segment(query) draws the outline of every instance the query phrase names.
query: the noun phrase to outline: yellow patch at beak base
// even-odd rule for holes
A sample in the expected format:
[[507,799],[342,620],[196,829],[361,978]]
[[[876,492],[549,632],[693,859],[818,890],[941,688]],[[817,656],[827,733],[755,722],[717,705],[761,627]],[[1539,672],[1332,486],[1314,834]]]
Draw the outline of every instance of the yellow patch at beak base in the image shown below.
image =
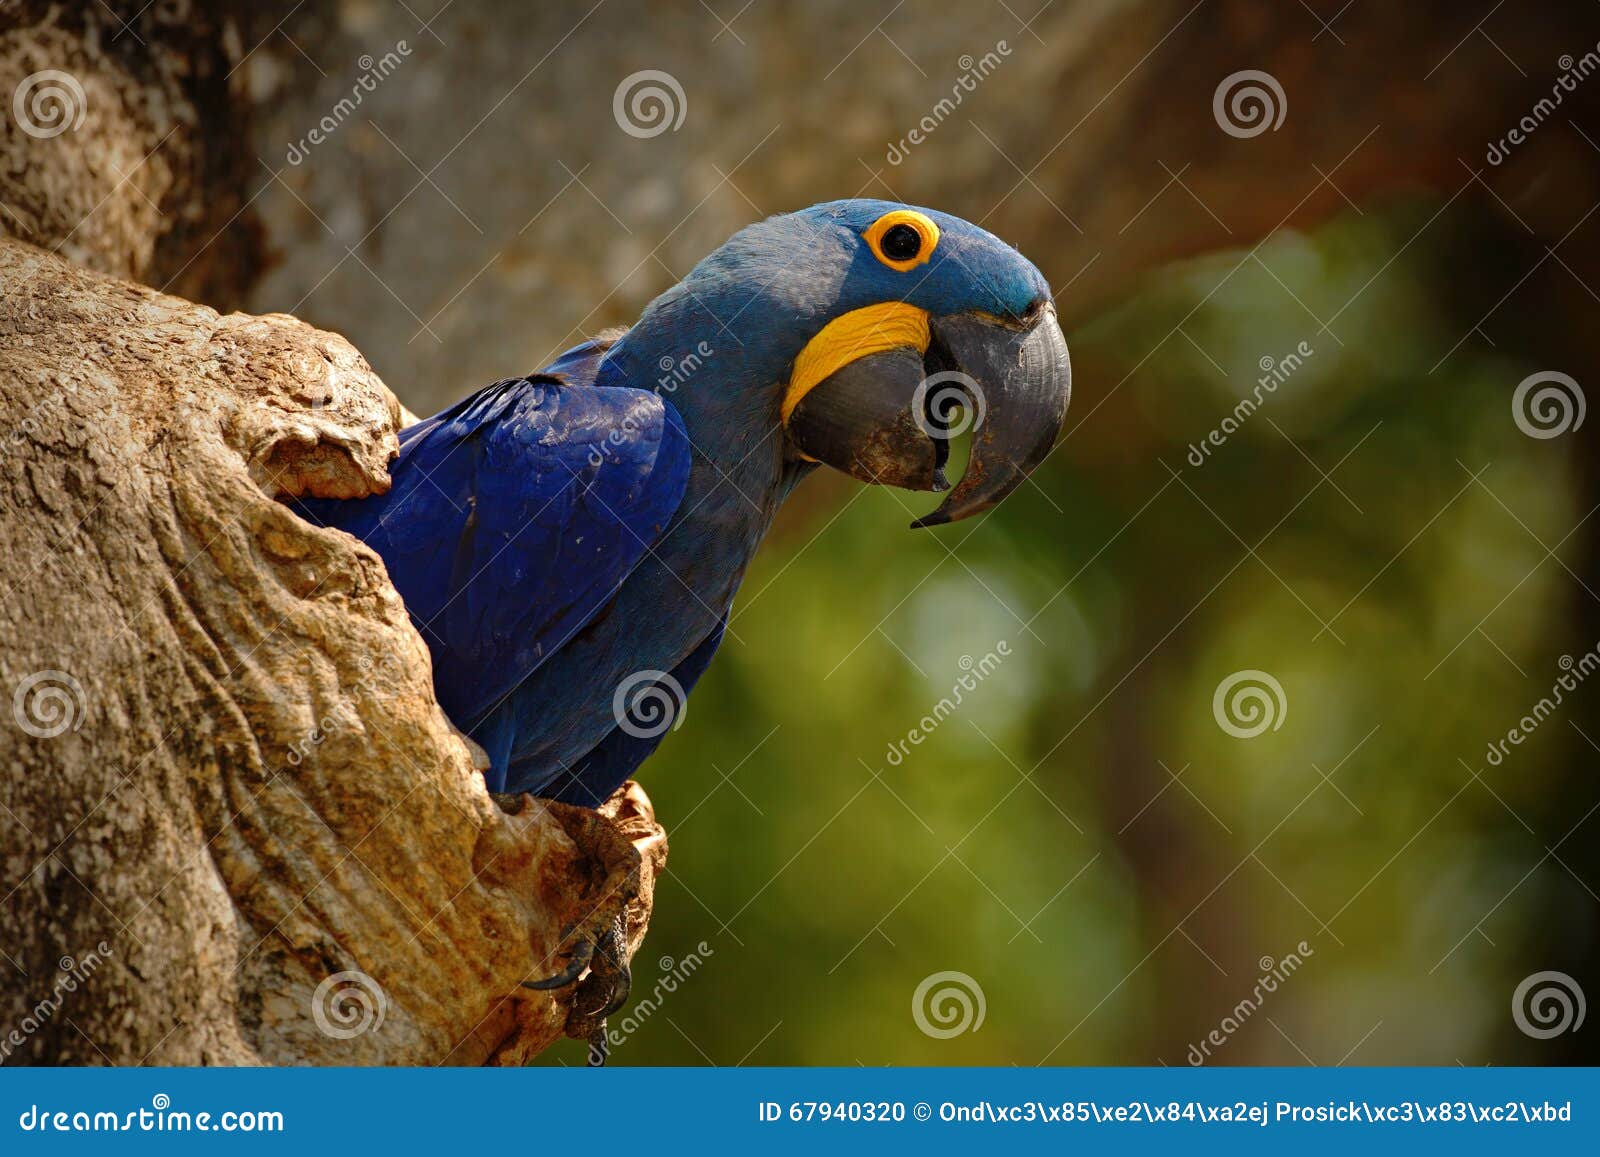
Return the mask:
[[782,421],[787,422],[796,406],[809,391],[844,366],[862,357],[898,348],[912,348],[925,353],[930,340],[929,317],[926,311],[903,302],[887,302],[847,312],[825,325],[807,344],[795,360],[781,411]]

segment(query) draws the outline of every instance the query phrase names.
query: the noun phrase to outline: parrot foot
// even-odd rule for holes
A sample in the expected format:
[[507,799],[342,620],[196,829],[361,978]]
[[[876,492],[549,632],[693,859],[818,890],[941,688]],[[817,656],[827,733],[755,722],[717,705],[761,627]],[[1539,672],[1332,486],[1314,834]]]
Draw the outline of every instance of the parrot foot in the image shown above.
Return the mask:
[[567,1035],[587,1039],[589,1044],[588,1062],[591,1067],[603,1067],[609,1055],[607,1018],[626,1004],[631,988],[631,969],[627,954],[625,927],[620,915],[594,944],[589,974],[579,986],[567,1027]]
[[522,793],[501,793],[492,791],[488,793],[491,799],[506,815],[520,815],[527,803],[528,797]]
[[587,1040],[589,1045],[588,1063],[592,1067],[603,1067],[609,1055],[607,1019],[625,1004],[631,989],[631,966],[627,956],[625,925],[620,914],[604,934],[592,941],[578,940],[566,967],[554,975],[535,981],[521,981],[524,988],[544,991],[562,988],[582,980],[575,994],[566,1030],[568,1036]]

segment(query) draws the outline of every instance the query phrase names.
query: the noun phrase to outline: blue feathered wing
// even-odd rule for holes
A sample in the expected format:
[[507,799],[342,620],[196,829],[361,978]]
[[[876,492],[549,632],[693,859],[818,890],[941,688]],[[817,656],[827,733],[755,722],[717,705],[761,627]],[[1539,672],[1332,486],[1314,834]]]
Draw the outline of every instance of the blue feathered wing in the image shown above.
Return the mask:
[[[600,611],[666,528],[683,497],[690,468],[690,446],[681,419],[669,402],[645,390],[580,386],[545,374],[498,382],[401,433],[401,453],[390,472],[395,483],[387,494],[357,501],[305,500],[298,507],[312,521],[339,527],[361,538],[384,558],[393,581],[433,655],[435,687],[442,707],[469,734],[532,672]],[[495,768],[489,786],[500,788],[506,769]]]

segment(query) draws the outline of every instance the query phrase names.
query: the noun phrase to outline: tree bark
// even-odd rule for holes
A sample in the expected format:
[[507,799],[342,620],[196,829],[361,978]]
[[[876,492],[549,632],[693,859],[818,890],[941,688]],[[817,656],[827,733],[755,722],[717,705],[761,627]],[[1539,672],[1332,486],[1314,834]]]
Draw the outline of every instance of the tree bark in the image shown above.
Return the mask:
[[241,205],[227,172],[239,110],[224,73],[236,36],[207,10],[165,5],[120,30],[139,53],[118,50],[116,15],[24,6],[20,24],[0,32],[0,92],[24,94],[5,127],[0,218],[16,239],[0,241],[0,583],[0,953],[0,1063],[521,1063],[562,1035],[577,993],[527,991],[519,983],[561,970],[564,948],[625,916],[631,949],[642,939],[666,844],[644,794],[630,784],[599,813],[533,800],[512,815],[489,798],[469,750],[435,703],[427,651],[378,557],[352,536],[303,523],[279,500],[299,494],[355,498],[384,491],[405,411],[350,344],[288,316],[227,314],[133,283],[134,277],[204,287],[224,300],[254,274],[250,236],[197,247],[213,221]]

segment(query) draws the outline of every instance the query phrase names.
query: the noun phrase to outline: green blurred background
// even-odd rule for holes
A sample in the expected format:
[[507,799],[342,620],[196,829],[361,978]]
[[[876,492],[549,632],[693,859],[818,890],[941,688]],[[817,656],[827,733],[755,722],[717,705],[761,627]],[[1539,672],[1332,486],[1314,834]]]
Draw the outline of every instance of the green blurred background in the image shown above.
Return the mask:
[[[792,500],[748,577],[722,652],[642,778],[671,837],[671,854],[614,1056],[620,1064],[1176,1064],[1206,1043],[1207,1063],[1543,1063],[1596,1059],[1594,1026],[1541,1038],[1519,1030],[1512,999],[1523,979],[1549,969],[1598,994],[1595,696],[1586,686],[1495,767],[1485,754],[1598,640],[1593,421],[1556,438],[1528,437],[1513,418],[1512,392],[1531,373],[1593,369],[1600,116],[1585,89],[1502,166],[1481,158],[1548,90],[1559,58],[1600,40],[1594,10],[1542,4],[1535,18],[1485,5],[1142,3],[699,5],[381,4],[267,5],[250,77],[261,97],[259,221],[278,263],[247,300],[346,333],[409,405],[425,413],[637,311],[740,225],[766,214],[855,193],[936,205],[1014,239],[1055,285],[1076,371],[1066,438],[1031,482],[984,519],[926,533],[905,529],[927,499],[817,476]],[[358,59],[407,37],[413,55],[309,161],[286,167],[282,151],[350,87]],[[643,68],[679,79],[688,105],[682,127],[643,141],[617,131],[613,91]],[[1223,132],[1213,93],[1239,69],[1268,70],[1285,92],[1283,125],[1255,136]],[[1212,714],[1218,684],[1246,669],[1270,673],[1284,692],[1276,729],[1237,739]],[[979,57],[1005,43],[1004,63],[900,163],[885,156]],[[1302,341],[1311,352],[1238,431],[1195,466],[1189,450]],[[974,1014],[953,1036],[918,1027],[918,986],[957,972]],[[1002,640],[1010,653],[901,761],[888,754]],[[1241,1016],[1240,1006],[1292,953],[1297,970]],[[576,1042],[544,1059],[581,1062]]]
[[[902,530],[918,498],[818,481],[798,496],[748,579],[727,646],[693,697],[686,719],[641,776],[672,836],[671,862],[635,987],[660,1001],[617,1054],[623,1063],[1179,1063],[1253,991],[1263,963],[1310,946],[1303,964],[1214,1055],[1219,1063],[1501,1063],[1538,1059],[1536,1044],[1510,1029],[1510,995],[1554,937],[1566,961],[1592,958],[1587,937],[1541,926],[1595,902],[1587,884],[1547,849],[1577,823],[1547,822],[1571,776],[1593,777],[1592,731],[1580,714],[1558,713],[1496,769],[1484,753],[1594,640],[1575,636],[1571,611],[1580,581],[1547,553],[1582,517],[1569,444],[1526,438],[1510,418],[1506,387],[1533,370],[1474,339],[1433,369],[1461,327],[1435,305],[1440,255],[1423,242],[1396,253],[1438,207],[1421,203],[1333,221],[1310,235],[1281,235],[1241,268],[1239,252],[1180,264],[1069,337],[1080,377],[1119,383],[1146,422],[1141,446],[1114,445],[1080,402],[1065,443],[1025,489],[982,521],[926,535]],[[1272,672],[1286,693],[1282,726],[1249,740],[1226,735],[1211,714],[1215,686],[1240,668]],[[968,973],[987,1002],[982,1029],[930,1042],[909,1011],[918,982],[939,969]],[[1201,469],[1184,457],[1258,379],[1262,350],[1286,354],[1304,340],[1315,353]],[[981,658],[1005,639],[1013,654],[896,767],[886,751],[957,683],[962,655]],[[705,941],[705,964],[664,995],[654,985]],[[1388,264],[1327,333],[1310,315],[1329,318]]]

